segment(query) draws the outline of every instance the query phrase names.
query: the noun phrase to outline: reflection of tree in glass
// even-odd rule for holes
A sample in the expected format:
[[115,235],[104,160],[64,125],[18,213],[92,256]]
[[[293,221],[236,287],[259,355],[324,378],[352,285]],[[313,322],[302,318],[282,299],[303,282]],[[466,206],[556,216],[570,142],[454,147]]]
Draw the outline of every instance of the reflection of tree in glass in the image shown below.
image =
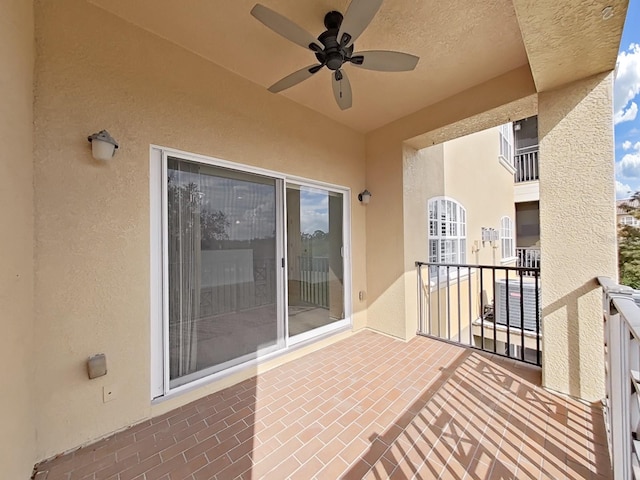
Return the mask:
[[324,257],[328,256],[329,250],[329,234],[321,230],[317,230],[313,233],[301,232],[301,236],[302,250],[305,255],[317,257]]
[[[168,191],[168,200],[169,210],[168,214],[170,221],[179,218],[183,230],[191,229],[195,227],[200,229],[201,240],[204,242],[228,239],[229,236],[227,230],[231,225],[225,213],[220,210],[209,210],[203,209],[203,194],[195,183],[191,183],[180,185],[174,184],[169,176]],[[199,225],[194,224],[199,220]]]

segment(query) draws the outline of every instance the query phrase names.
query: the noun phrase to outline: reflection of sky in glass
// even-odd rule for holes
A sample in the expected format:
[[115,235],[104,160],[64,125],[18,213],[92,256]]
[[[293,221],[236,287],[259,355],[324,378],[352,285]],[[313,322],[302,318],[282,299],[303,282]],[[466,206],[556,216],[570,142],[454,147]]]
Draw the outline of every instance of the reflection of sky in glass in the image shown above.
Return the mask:
[[305,187],[300,187],[300,212],[301,232],[312,234],[318,230],[327,233],[329,232],[328,197],[328,192],[322,190]]

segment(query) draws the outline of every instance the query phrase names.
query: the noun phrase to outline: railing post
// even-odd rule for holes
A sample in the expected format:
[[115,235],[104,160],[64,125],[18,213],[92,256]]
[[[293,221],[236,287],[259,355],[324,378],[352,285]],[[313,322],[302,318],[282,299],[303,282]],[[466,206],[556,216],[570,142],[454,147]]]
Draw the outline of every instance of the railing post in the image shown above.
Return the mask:
[[614,480],[627,480],[631,478],[631,455],[629,399],[631,394],[630,387],[628,354],[629,340],[629,332],[624,321],[611,303],[611,296],[606,292],[605,297],[605,313],[608,342],[607,348],[608,354],[608,382],[609,398],[607,407],[610,425],[611,445],[611,456],[614,475]]
[[418,323],[419,333],[424,333],[424,326],[423,303],[423,288],[422,271],[422,267],[417,261],[416,263],[418,282],[418,292],[417,290],[418,297],[418,306],[419,310],[418,317]]

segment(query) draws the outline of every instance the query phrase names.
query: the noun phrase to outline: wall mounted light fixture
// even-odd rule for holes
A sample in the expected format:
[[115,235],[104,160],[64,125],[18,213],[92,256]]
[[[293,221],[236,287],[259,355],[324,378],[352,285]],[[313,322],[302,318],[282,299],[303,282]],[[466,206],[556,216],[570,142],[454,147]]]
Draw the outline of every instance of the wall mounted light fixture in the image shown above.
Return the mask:
[[92,144],[92,155],[96,160],[107,161],[111,159],[114,155],[119,146],[115,139],[105,130],[93,134],[88,137],[88,141]]
[[606,21],[607,20],[611,19],[614,15],[614,8],[611,6],[606,6],[602,11],[602,19]]
[[366,189],[364,191],[358,194],[358,200],[363,204],[368,204],[371,198],[372,194]]

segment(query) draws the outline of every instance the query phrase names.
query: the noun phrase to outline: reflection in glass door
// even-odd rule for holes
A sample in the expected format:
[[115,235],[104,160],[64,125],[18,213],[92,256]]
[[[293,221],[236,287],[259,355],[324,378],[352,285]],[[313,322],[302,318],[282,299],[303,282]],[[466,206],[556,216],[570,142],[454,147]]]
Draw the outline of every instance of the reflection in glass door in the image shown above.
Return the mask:
[[278,307],[282,290],[279,245],[282,227],[278,207],[282,182],[273,178],[167,157],[166,210],[167,246],[169,380],[172,388],[256,357],[284,346],[284,325]]
[[344,295],[343,234],[343,194],[289,183],[286,190],[288,290],[288,333],[291,338],[328,325],[345,318]]

